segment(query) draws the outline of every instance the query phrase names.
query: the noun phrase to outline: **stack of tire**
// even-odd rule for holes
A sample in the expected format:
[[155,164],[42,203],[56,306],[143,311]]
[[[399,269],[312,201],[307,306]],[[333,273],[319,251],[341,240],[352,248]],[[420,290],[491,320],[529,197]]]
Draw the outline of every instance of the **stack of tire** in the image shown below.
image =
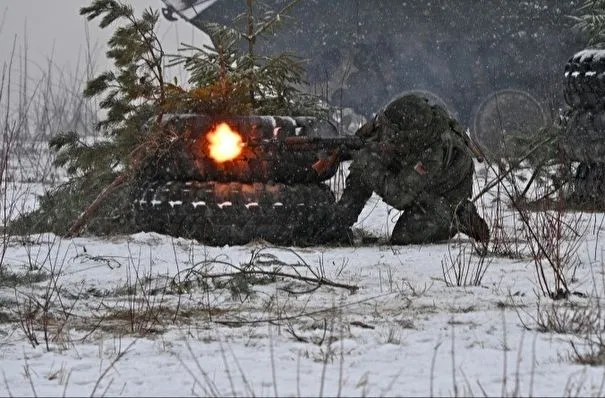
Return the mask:
[[560,140],[561,146],[568,160],[579,163],[572,181],[572,190],[570,199],[579,204],[589,204],[600,205],[605,204],[605,56],[605,50],[587,49],[572,55],[565,68],[565,75],[564,95],[566,103],[570,107],[565,116],[563,133]]
[[164,120],[164,128],[175,133],[176,139],[155,158],[147,160],[139,177],[133,200],[134,221],[141,230],[195,239],[210,245],[237,245],[260,239],[276,244],[302,246],[317,243],[315,238],[334,210],[335,196],[325,182],[335,174],[335,166],[322,174],[315,171],[313,164],[331,154],[315,147],[296,151],[278,144],[284,139],[293,136],[316,137],[334,137],[338,135],[335,126],[326,120],[309,117],[288,117],[258,116],[230,118],[223,121],[243,137],[242,153],[234,159],[220,163],[212,159],[208,151],[207,133],[220,121],[203,115],[172,115]]

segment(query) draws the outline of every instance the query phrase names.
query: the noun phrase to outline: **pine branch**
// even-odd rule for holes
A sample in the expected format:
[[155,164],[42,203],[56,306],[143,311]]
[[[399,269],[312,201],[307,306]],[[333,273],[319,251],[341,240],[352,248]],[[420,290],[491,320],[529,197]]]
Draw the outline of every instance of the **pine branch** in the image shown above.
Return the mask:
[[570,17],[576,22],[574,27],[581,32],[588,34],[589,41],[588,44],[592,46],[601,46],[605,44],[605,1],[601,0],[586,0],[583,5],[579,7],[577,11],[579,15]]
[[[105,72],[88,82],[85,91],[86,96],[105,96],[100,103],[101,109],[107,109],[107,117],[99,123],[98,127],[107,130],[113,139],[109,142],[91,149],[80,145],[73,135],[58,137],[54,144],[54,149],[59,151],[58,161],[69,165],[69,171],[76,172],[79,168],[86,172],[95,172],[93,165],[98,164],[97,170],[102,173],[116,166],[115,160],[125,168],[110,184],[106,186],[70,226],[67,236],[75,236],[97,212],[102,203],[120,187],[136,174],[144,158],[157,149],[158,145],[154,141],[163,133],[160,128],[163,115],[161,108],[166,99],[163,72],[163,62],[164,54],[161,44],[154,31],[160,14],[149,9],[144,11],[140,18],[135,17],[132,7],[123,4],[114,0],[96,0],[88,7],[82,7],[80,13],[90,21],[102,16],[99,27],[104,28],[123,19],[127,24],[116,28],[108,43],[109,49],[106,54],[114,63],[115,71]],[[149,116],[148,110],[156,117],[147,137],[141,143],[136,137],[142,129],[142,124]]]
[[248,37],[248,40],[254,40],[261,35],[268,29],[277,23],[281,21],[281,16],[288,12],[293,6],[297,4],[300,0],[293,0],[285,6],[275,14],[275,16],[261,25],[252,35]]

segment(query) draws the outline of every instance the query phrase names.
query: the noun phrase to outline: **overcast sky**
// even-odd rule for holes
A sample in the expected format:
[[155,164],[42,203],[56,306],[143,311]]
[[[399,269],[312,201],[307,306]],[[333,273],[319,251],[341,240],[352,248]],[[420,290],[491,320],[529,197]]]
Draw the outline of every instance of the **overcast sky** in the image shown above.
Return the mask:
[[[0,55],[0,62],[4,64],[9,62],[12,47],[15,42],[17,57],[23,57],[25,46],[27,42],[28,74],[32,79],[41,70],[46,70],[48,59],[52,58],[54,64],[57,69],[73,73],[78,67],[78,56],[84,57],[87,51],[86,25],[88,25],[90,44],[94,57],[95,72],[106,70],[108,64],[104,56],[106,42],[111,33],[110,27],[103,30],[97,27],[98,21],[88,22],[79,13],[80,7],[88,5],[93,1],[81,0],[0,0]],[[179,42],[200,45],[204,40],[205,36],[184,21],[170,22],[161,17],[159,30],[163,45],[167,52],[175,52]],[[160,0],[124,0],[124,2],[132,4],[138,12],[147,7],[151,7],[159,10],[163,4]],[[19,63],[15,60],[14,64],[18,68]]]

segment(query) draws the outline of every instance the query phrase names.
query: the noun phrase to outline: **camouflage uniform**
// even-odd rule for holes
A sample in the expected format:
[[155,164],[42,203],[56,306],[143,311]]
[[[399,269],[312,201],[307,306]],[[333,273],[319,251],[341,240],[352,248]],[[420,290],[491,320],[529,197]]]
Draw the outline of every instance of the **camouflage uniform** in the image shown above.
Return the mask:
[[392,244],[405,244],[424,243],[447,239],[459,231],[467,234],[479,241],[487,242],[489,238],[488,228],[484,220],[477,214],[475,206],[468,200],[472,193],[473,159],[464,138],[463,128],[440,107],[430,105],[427,100],[413,95],[398,98],[390,104],[372,120],[361,127],[356,134],[366,139],[366,146],[355,155],[351,164],[343,197],[338,203],[340,221],[345,225],[352,225],[374,191],[389,205],[403,212],[394,228],[391,239]]

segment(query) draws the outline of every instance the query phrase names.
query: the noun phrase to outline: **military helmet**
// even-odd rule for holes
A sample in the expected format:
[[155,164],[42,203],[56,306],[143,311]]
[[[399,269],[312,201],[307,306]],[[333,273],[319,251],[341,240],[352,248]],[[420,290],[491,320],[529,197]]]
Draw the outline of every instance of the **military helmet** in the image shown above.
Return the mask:
[[450,129],[450,123],[451,119],[446,110],[437,105],[431,105],[426,98],[415,95],[404,95],[389,103],[379,117],[381,118],[383,123],[387,124],[389,128],[384,132],[391,132],[390,137],[382,137],[388,139],[408,145],[412,144],[424,147],[431,145],[441,139],[442,134]]

